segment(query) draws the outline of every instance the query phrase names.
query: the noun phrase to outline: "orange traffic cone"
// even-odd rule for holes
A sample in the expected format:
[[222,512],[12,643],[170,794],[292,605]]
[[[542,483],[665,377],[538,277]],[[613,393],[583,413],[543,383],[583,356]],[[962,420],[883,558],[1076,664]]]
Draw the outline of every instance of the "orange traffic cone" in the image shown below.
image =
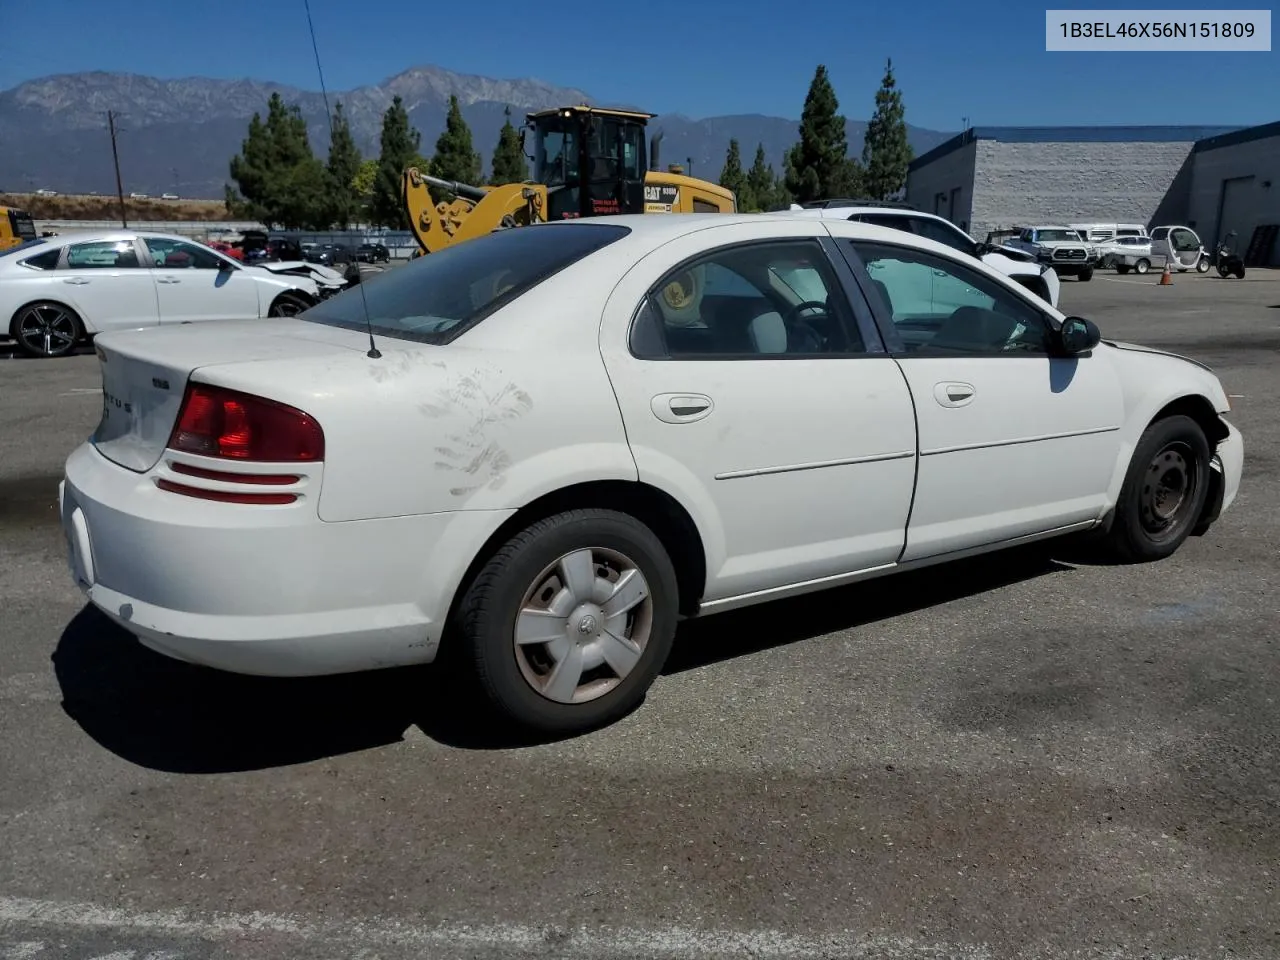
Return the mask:
[[1166,260],[1162,274],[1159,281],[1159,285],[1173,285],[1172,276],[1169,262]]

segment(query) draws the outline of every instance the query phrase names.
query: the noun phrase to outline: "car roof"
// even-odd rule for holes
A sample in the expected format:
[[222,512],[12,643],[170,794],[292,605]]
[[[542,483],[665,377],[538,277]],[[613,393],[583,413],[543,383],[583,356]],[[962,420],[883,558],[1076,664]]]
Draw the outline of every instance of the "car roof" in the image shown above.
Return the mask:
[[792,216],[804,218],[814,218],[847,220],[854,215],[872,214],[881,216],[918,217],[940,220],[945,218],[923,211],[905,207],[851,204],[820,207],[811,207],[768,212],[768,216]]
[[[811,224],[814,218],[806,211],[778,211],[767,213],[686,213],[669,215],[639,214],[612,215],[544,222],[523,229],[590,229],[593,225],[614,224],[627,227],[630,233],[609,246],[617,253],[624,251],[627,258],[638,258],[669,242],[701,231],[739,223],[761,224],[782,221]],[[953,248],[932,239],[891,227],[840,218],[826,218],[831,221],[825,228],[839,237],[913,246],[925,251],[939,253],[949,257],[957,254]]]

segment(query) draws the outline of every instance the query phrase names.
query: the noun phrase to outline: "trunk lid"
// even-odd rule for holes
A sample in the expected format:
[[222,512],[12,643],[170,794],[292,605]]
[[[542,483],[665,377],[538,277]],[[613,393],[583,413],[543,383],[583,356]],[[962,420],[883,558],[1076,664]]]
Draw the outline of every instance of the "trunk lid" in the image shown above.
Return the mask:
[[122,467],[142,473],[152,469],[164,451],[178,416],[188,379],[194,371],[214,365],[265,360],[297,359],[367,350],[367,337],[356,332],[285,318],[268,320],[228,321],[176,325],[99,335],[94,344],[102,380],[103,407],[100,421],[90,440],[100,453]]

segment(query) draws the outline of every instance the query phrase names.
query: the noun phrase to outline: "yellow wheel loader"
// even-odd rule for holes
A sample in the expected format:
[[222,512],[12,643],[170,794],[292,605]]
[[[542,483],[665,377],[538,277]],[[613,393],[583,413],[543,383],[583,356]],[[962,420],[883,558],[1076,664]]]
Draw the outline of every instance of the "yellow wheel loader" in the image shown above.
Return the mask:
[[[718,185],[684,175],[676,165],[664,172],[658,169],[659,133],[650,142],[646,163],[645,125],[655,114],[581,106],[544,110],[526,116],[526,129],[533,131],[533,180],[497,186],[477,186],[439,179],[411,166],[402,176],[402,202],[422,254],[501,229],[552,220],[615,214],[704,212],[735,213],[737,204],[732,192]],[[446,199],[436,201],[431,192],[432,187]],[[523,149],[527,132],[522,129],[520,138]]]

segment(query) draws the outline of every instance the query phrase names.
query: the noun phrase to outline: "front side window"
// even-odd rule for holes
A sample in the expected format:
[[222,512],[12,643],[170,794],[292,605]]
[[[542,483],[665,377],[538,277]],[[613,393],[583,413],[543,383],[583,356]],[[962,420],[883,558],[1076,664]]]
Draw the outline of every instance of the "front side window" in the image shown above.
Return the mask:
[[541,282],[630,233],[628,227],[589,221],[565,225],[537,225],[487,234],[419,258],[358,289],[349,289],[298,314],[302,320],[363,332],[368,324],[377,335],[428,343],[446,343]]
[[75,270],[98,269],[132,269],[140,266],[134,241],[98,241],[74,244],[68,248],[67,259],[67,268]]
[[1013,352],[1047,353],[1047,328],[1039,311],[1014,292],[981,273],[949,259],[906,248],[862,242],[852,242],[872,281],[873,299],[881,300],[880,309],[888,312],[907,350],[980,355]]
[[148,238],[146,243],[156,267],[167,269],[204,269],[219,270],[223,262],[212,250],[192,243],[162,238]]
[[643,359],[738,359],[861,353],[864,349],[850,309],[831,266],[819,242],[804,240],[740,245],[726,248],[674,269],[657,283],[639,307],[632,333],[632,352]]

